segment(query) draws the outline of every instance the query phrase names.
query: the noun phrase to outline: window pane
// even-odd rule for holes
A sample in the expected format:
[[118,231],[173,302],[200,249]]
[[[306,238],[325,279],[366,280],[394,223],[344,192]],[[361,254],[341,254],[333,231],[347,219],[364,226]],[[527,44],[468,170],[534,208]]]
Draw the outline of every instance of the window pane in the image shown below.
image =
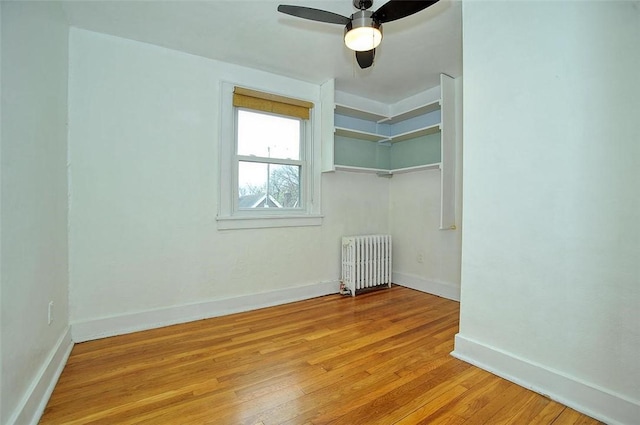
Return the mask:
[[291,165],[279,165],[275,164],[270,166],[269,193],[285,208],[300,208],[300,167]]
[[300,135],[301,121],[297,119],[254,112],[242,110],[238,110],[238,154],[248,156],[252,155],[261,157],[300,160]]
[[240,209],[263,208],[300,208],[300,167],[292,165],[269,164],[240,161],[239,166],[238,192],[239,196],[238,203]]
[[240,161],[239,166],[238,191],[239,197],[239,208],[254,208],[266,193],[267,174],[268,164],[260,163],[244,162]]

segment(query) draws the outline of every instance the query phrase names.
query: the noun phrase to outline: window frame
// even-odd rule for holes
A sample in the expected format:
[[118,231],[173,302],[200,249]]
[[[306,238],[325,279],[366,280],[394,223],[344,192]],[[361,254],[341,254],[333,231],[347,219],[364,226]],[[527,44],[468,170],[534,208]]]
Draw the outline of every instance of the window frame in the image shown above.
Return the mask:
[[[309,119],[298,118],[301,122],[300,161],[273,159],[269,160],[270,164],[296,162],[301,163],[300,180],[300,208],[270,208],[240,209],[238,203],[239,199],[238,174],[239,164],[243,157],[253,162],[263,162],[254,160],[261,157],[249,157],[238,155],[237,134],[238,110],[243,110],[277,116],[287,116],[282,114],[253,110],[249,108],[233,106],[233,90],[238,84],[227,82],[221,82],[221,89],[219,155],[219,197],[218,214],[216,218],[218,230],[257,228],[315,226],[323,224],[320,212],[320,164],[319,151],[315,137],[319,130],[316,125],[318,111],[311,109]],[[257,89],[265,93],[272,93],[278,96],[287,96],[284,94],[269,92]]]

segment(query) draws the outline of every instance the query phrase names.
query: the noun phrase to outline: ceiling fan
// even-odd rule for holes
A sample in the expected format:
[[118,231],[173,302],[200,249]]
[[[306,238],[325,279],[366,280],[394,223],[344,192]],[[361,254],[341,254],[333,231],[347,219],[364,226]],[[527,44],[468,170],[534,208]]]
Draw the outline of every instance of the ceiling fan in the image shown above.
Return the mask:
[[380,43],[382,39],[382,24],[412,15],[438,2],[440,0],[425,0],[421,1],[405,0],[390,0],[374,12],[367,10],[373,5],[373,0],[353,0],[353,6],[359,10],[348,17],[331,12],[302,6],[290,5],[279,5],[277,10],[282,13],[306,19],[328,23],[345,25],[345,33],[344,38],[346,46],[355,51],[356,60],[361,68],[368,68],[373,64],[375,49]]

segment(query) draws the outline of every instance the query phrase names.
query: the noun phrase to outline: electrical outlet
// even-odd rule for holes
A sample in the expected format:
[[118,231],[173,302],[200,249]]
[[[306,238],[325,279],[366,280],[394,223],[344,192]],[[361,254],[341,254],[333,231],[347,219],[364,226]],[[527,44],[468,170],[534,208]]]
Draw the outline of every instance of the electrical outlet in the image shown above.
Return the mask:
[[53,313],[54,304],[53,301],[50,301],[48,305],[48,325],[52,325],[50,324],[52,323],[54,318]]
[[424,261],[424,253],[420,252],[417,255],[416,259],[418,263],[423,263]]

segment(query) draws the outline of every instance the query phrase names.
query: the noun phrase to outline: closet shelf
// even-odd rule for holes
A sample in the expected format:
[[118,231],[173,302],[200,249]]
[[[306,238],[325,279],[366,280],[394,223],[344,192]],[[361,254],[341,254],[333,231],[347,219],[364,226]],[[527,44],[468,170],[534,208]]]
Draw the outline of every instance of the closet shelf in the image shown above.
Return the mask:
[[368,132],[342,127],[335,127],[335,135],[377,142],[390,142],[395,143],[439,132],[440,130],[440,124],[434,124],[434,125],[423,127],[417,129],[394,135],[386,135]]
[[377,113],[359,109],[345,105],[336,103],[335,106],[335,112],[336,114],[369,121],[378,122],[387,119],[385,115]]
[[385,174],[391,175],[425,170],[440,169],[442,164],[439,162],[437,163],[427,164],[415,166],[396,169],[381,169],[377,168],[357,167],[353,166],[341,165],[335,164],[335,171],[344,171],[366,173],[378,174],[382,175]]
[[435,124],[430,126],[424,127],[418,129],[395,135],[390,136],[389,139],[394,143],[403,141],[427,135],[436,133],[440,131],[440,124]]
[[417,117],[439,110],[441,101],[437,100],[424,105],[423,105],[411,110],[396,115],[391,117],[387,117],[377,121],[379,123],[390,124],[394,124],[413,118]]
[[335,127],[335,135],[363,140],[373,141],[377,142],[389,139],[389,136],[379,134],[366,132],[358,130],[341,127]]

